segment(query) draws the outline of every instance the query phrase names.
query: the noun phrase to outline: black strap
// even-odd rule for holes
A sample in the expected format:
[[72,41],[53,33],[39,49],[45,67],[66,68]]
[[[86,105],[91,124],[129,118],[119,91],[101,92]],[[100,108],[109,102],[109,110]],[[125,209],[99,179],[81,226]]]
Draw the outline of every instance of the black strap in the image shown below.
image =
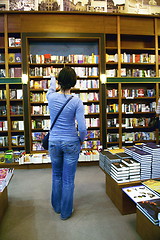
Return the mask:
[[73,97],[72,95],[70,98],[69,97],[63,106],[62,106],[54,120],[50,128],[50,132],[53,127],[59,116],[63,109],[66,105]]

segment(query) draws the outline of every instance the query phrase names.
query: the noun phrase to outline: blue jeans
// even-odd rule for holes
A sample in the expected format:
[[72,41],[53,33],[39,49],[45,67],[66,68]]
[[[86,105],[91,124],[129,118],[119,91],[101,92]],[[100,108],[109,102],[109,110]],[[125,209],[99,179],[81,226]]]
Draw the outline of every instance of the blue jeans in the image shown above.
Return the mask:
[[61,213],[61,218],[64,219],[70,217],[72,213],[73,206],[74,184],[75,175],[80,151],[80,142],[78,141],[49,141],[49,151],[51,159],[52,165],[52,190],[51,201],[53,208],[57,213]]

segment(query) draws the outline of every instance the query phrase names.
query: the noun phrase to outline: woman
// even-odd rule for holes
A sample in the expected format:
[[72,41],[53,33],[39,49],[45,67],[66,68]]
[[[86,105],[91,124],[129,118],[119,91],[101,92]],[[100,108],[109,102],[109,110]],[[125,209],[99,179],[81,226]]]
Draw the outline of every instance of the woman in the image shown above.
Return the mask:
[[[74,181],[81,145],[84,140],[86,136],[86,127],[84,113],[84,108],[83,103],[78,97],[74,96],[67,104],[62,111],[50,133],[49,142],[49,151],[51,159],[52,165],[52,195],[51,200],[54,211],[61,214],[61,219],[65,220],[72,216],[73,208]],[[72,68],[68,67],[64,67],[60,72],[58,76],[58,83],[60,88],[60,92],[56,92],[56,81],[54,77],[51,78],[51,82],[50,87],[47,94],[48,104],[50,113],[51,123],[52,123],[59,110],[66,101],[71,95],[71,88],[75,86],[76,82],[76,73]],[[78,126],[78,131],[75,121],[76,119]]]

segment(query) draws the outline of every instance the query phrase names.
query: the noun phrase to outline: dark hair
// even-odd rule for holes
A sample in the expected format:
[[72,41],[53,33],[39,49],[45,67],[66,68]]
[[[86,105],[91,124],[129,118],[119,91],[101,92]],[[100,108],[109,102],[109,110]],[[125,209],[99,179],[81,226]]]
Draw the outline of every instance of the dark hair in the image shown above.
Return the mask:
[[70,88],[75,86],[77,78],[75,71],[70,67],[66,66],[68,67],[65,67],[59,72],[58,77],[58,84],[62,87],[60,88],[64,91],[70,89]]

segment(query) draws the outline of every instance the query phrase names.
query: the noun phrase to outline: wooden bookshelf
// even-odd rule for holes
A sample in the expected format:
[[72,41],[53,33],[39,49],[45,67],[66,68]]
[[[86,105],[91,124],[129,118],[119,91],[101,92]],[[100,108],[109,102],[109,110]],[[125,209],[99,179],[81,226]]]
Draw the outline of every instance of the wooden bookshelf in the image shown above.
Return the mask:
[[[38,123],[38,121],[44,120],[49,127],[50,124],[46,122],[49,121],[49,113],[35,112],[39,104],[43,109],[47,106],[46,95],[50,80],[50,75],[54,74],[56,77],[59,71],[65,66],[69,66],[76,70],[77,76],[77,86],[72,89],[72,93],[81,97],[84,103],[85,111],[85,116],[89,124],[88,131],[99,132],[95,136],[91,137],[86,141],[84,142],[84,146],[82,150],[94,150],[96,149],[101,138],[100,134],[100,101],[99,96],[101,65],[101,58],[99,50],[101,48],[102,34],[92,34],[92,36],[87,34],[68,34],[62,37],[62,34],[44,34],[40,35],[36,33],[22,34],[23,44],[24,58],[26,61],[22,70],[27,73],[29,81],[28,86],[29,91],[28,100],[29,117],[28,118],[30,129],[28,129],[29,143],[28,152],[37,152],[36,147],[42,142],[36,140],[37,131],[44,135],[48,128],[38,127],[40,128],[35,127]],[[46,52],[52,56],[54,56],[54,60],[52,61],[46,62],[45,57]],[[92,123],[92,119],[97,121],[97,125]],[[93,145],[93,148],[88,145],[95,142],[97,143]],[[47,87],[42,87],[44,81],[46,86]],[[45,97],[41,101],[41,96]],[[81,58],[83,54],[85,57]],[[91,109],[91,107],[96,109]]]
[[[150,128],[148,124],[151,117],[156,115],[156,104],[158,100],[159,96],[159,78],[107,78],[106,89],[106,102],[107,114],[106,112],[107,120],[107,125],[106,123],[107,131],[107,135],[106,148],[112,146],[117,146],[121,148],[128,145],[133,144],[140,142],[144,142],[152,141],[158,144],[158,130],[156,129]],[[142,132],[142,136],[140,136],[140,132]]]
[[[121,147],[124,143],[122,140],[122,135],[125,130],[122,126],[122,119],[129,117],[124,115],[121,110],[121,105],[130,100],[122,98],[120,93],[124,86],[128,84],[133,85],[145,83],[154,85],[156,92],[155,101],[158,102],[159,92],[159,70],[160,66],[159,62],[160,48],[160,16],[132,15],[132,14],[98,13],[66,12],[46,12],[4,11],[0,13],[0,54],[4,52],[5,61],[0,64],[0,70],[5,68],[6,77],[10,76],[10,69],[14,68],[22,68],[22,73],[27,74],[29,81],[33,79],[39,78],[42,76],[30,76],[29,71],[30,68],[51,66],[52,65],[30,63],[29,58],[32,42],[36,47],[40,42],[45,44],[45,42],[67,44],[79,42],[79,43],[96,42],[98,46],[98,53],[100,56],[100,61],[97,66],[99,70],[98,81],[102,74],[106,74],[106,71],[115,69],[116,79],[109,80],[112,77],[107,77],[107,82],[106,86],[99,81],[99,89],[82,90],[85,91],[96,92],[100,95],[98,103],[92,102],[94,104],[99,104],[100,114],[86,114],[88,119],[95,117],[100,119],[100,125],[98,128],[100,131],[100,141],[104,148],[117,145]],[[32,145],[31,114],[31,107],[35,104],[30,102],[30,94],[35,91],[29,88],[29,83],[23,85],[25,102],[24,102],[25,116],[24,114],[25,128],[24,126],[26,149],[27,153],[32,151]],[[135,68],[143,71],[148,71],[155,76],[148,79],[141,77],[131,77]],[[132,59],[144,54],[151,57],[153,60],[144,60],[139,62],[135,61],[126,61],[126,54]],[[106,100],[108,104],[118,104],[118,112],[114,113],[107,113],[107,119],[106,118]],[[106,87],[111,89],[114,88],[118,90],[118,96],[114,98],[110,98],[106,97]],[[21,53],[22,62],[10,62],[9,59],[10,54],[15,54]],[[21,46],[10,46],[9,43],[12,37],[16,39],[21,39]],[[119,134],[117,140],[108,142],[107,137],[109,133]],[[107,121],[116,118],[119,126],[107,126]],[[107,61],[106,54],[116,56],[116,60]],[[57,68],[61,68],[65,65],[62,63],[53,65]],[[123,76],[124,72],[129,70],[130,77]],[[74,63],[64,63],[74,67],[79,67]],[[158,144],[158,133],[156,130],[156,141]],[[147,103],[153,99],[146,98]],[[79,90],[76,89],[73,91],[78,94]],[[148,115],[154,115],[155,113],[149,112]],[[90,101],[84,105],[91,105]],[[135,102],[141,100],[135,98]],[[42,93],[42,90],[35,90]],[[136,130],[140,131],[139,126]],[[39,102],[38,104],[47,104]],[[131,130],[127,129],[128,133]],[[147,127],[144,129],[148,131]],[[140,73],[140,76],[144,74]]]
[[[0,101],[1,105],[0,107],[1,111],[0,118],[1,124],[1,128],[0,137],[1,141],[0,150],[3,151],[14,149],[15,150],[25,150],[24,129],[24,114],[23,89],[23,85],[20,78],[4,78],[6,79],[1,78],[0,81],[0,87],[1,97]],[[22,141],[22,135],[23,137],[23,143],[19,141],[20,135]]]

